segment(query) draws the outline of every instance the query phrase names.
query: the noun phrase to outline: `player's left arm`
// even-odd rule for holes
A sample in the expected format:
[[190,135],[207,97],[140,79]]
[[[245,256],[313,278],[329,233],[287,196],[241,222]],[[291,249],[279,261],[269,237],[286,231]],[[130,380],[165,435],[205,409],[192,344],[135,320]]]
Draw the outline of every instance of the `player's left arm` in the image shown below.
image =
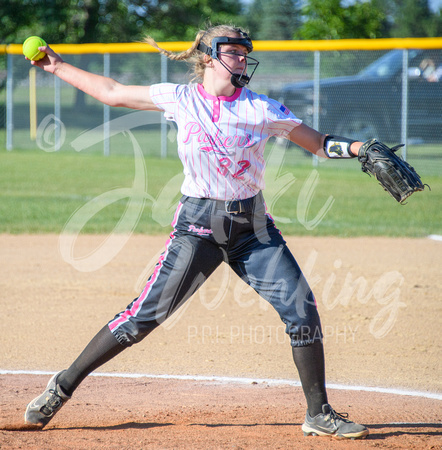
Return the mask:
[[358,157],[363,172],[374,175],[375,178],[388,193],[401,204],[416,191],[423,191],[425,187],[415,169],[395,153],[403,144],[390,148],[375,139],[368,140],[364,143],[343,137],[322,134],[304,124],[300,124],[291,131],[288,137],[293,142],[318,156],[329,158],[351,158]]
[[[312,153],[320,157],[327,158],[329,157],[324,150],[324,146],[327,135],[319,132],[308,126],[303,123],[293,128],[288,137],[290,141],[291,141]],[[349,147],[349,152],[351,155],[356,157],[362,144],[360,141],[353,141]]]

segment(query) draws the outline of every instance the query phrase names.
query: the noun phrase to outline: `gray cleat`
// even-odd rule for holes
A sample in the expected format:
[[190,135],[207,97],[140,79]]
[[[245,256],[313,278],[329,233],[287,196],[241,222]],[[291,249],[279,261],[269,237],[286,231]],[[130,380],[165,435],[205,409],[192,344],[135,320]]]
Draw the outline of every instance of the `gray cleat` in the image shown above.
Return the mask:
[[65,394],[57,383],[57,378],[63,372],[59,372],[51,378],[44,392],[28,404],[25,414],[25,423],[35,425],[42,428],[47,425],[52,418],[71,397]]
[[365,426],[357,424],[347,419],[348,415],[336,413],[328,403],[322,406],[323,413],[319,414],[312,418],[307,411],[305,421],[302,427],[305,436],[332,436],[337,438],[350,439],[364,439],[369,433],[368,429]]

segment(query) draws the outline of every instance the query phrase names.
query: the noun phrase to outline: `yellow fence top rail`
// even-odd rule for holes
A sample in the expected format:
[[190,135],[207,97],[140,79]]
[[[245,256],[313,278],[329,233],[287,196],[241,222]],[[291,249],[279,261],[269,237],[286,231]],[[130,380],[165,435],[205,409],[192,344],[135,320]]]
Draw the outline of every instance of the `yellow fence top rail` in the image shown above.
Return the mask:
[[[254,41],[254,50],[270,52],[279,51],[317,51],[356,50],[387,50],[396,48],[403,49],[419,48],[420,49],[435,49],[442,48],[442,38],[392,38],[390,39],[357,39],[321,40]],[[101,43],[79,44],[50,44],[55,52],[63,54],[81,54],[130,53],[154,53],[158,51],[148,44],[140,42],[135,42],[131,43]],[[158,43],[160,47],[173,52],[180,52],[186,50],[191,47],[193,42],[179,41],[177,42],[162,42]],[[11,44],[7,45],[0,45],[0,53],[17,54],[22,54],[22,44]]]

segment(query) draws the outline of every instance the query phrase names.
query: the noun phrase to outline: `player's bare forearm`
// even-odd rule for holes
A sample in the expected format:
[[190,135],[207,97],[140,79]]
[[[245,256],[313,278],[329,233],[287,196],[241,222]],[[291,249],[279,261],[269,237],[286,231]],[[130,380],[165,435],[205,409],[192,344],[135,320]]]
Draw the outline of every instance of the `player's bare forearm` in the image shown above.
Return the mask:
[[[300,124],[300,125],[294,128],[289,135],[289,139],[296,144],[300,146],[319,157],[328,158],[324,150],[324,141],[327,135],[319,132],[311,128],[304,124]],[[352,143],[349,150],[354,156],[358,156],[358,151],[362,144],[363,143],[359,141],[357,141]]]
[[126,86],[110,78],[88,72],[73,66],[65,62],[58,64],[54,74],[68,83],[105,104],[116,107],[124,107],[142,110],[158,110],[149,97],[149,86]]
[[289,140],[300,146],[305,149],[314,154],[320,157],[326,157],[323,149],[324,143],[325,135],[313,129],[302,123],[294,128],[289,135]]
[[116,81],[111,78],[89,72],[76,67],[66,62],[48,46],[40,48],[46,53],[46,57],[38,61],[30,62],[48,72],[52,73],[67,83],[93,97],[103,103],[112,106],[143,110],[159,110],[151,100],[148,86],[126,86]]
[[69,64],[65,62],[61,62],[55,67],[54,74],[62,80],[91,96],[103,103],[113,106],[118,106],[112,95],[117,83],[112,79],[85,71]]

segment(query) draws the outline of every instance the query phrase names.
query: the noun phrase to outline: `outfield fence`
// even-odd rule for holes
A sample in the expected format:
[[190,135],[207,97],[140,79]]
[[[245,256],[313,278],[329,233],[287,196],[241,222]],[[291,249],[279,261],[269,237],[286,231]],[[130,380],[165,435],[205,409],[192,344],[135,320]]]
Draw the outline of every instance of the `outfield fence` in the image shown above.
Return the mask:
[[[442,175],[442,38],[309,41],[254,41],[254,56],[261,63],[250,84],[251,89],[281,101],[305,122],[322,132],[343,135],[363,140],[374,137],[391,144],[405,143],[401,154],[419,170],[431,174]],[[176,157],[176,127],[157,112],[135,111],[103,105],[50,74],[31,66],[23,57],[21,44],[0,46],[0,52],[7,60],[0,100],[0,126],[6,130],[4,143],[6,150],[32,149],[49,152],[64,151],[100,152],[104,155],[133,154],[133,142],[137,143],[145,156]],[[171,61],[145,43],[121,43],[117,44],[59,44],[50,46],[67,61],[78,67],[111,77],[125,84],[149,85],[160,82],[189,83],[189,68],[186,63]],[[295,163],[316,160],[294,145],[287,148],[287,161]],[[186,42],[159,43],[162,48],[177,52],[188,49],[192,43]]]

